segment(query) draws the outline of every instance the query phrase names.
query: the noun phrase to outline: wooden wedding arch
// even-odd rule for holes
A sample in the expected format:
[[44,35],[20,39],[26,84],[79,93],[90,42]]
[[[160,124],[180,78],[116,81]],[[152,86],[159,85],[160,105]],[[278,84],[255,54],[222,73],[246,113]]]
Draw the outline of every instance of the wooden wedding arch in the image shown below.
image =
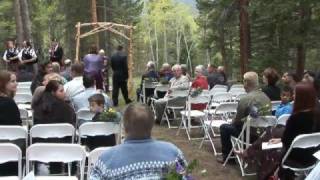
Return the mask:
[[[75,26],[77,30],[76,33],[76,54],[75,58],[76,62],[79,62],[79,57],[80,39],[93,35],[99,32],[105,31],[109,31],[120,36],[124,38],[128,41],[128,88],[129,94],[132,98],[134,92],[133,91],[133,73],[132,75],[133,69],[133,43],[132,39],[133,31],[134,26],[120,24],[109,22],[100,22],[86,23],[82,23],[78,22],[76,26]],[[82,34],[81,33],[81,27],[88,27],[86,26],[91,26],[94,28],[89,31]],[[129,31],[129,37],[125,34],[116,29],[117,28],[124,30]]]

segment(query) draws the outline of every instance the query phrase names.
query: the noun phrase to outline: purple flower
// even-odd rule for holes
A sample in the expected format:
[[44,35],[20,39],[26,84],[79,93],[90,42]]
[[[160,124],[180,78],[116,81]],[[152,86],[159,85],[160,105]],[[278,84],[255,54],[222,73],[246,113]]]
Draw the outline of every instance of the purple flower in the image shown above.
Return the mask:
[[178,162],[176,162],[176,172],[179,174],[184,174],[185,170],[185,168]]

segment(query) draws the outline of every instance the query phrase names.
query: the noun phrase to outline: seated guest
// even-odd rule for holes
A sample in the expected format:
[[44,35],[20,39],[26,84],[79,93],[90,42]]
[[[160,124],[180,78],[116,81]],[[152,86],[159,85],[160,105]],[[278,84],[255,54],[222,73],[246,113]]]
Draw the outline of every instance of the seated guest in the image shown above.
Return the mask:
[[174,77],[174,75],[171,69],[171,68],[170,64],[166,63],[164,63],[161,68],[159,72],[160,79],[163,81],[168,81],[166,82],[170,81],[170,79]]
[[275,114],[275,115],[278,119],[281,115],[287,114],[291,114],[292,112],[292,103],[291,103],[293,96],[293,91],[289,86],[285,86],[282,90],[281,95],[281,104],[277,106]]
[[65,92],[67,101],[68,100],[71,100],[72,98],[73,97],[81,92],[85,89],[83,85],[83,77],[82,79],[84,72],[84,68],[83,64],[79,63],[76,63],[71,66],[71,70],[72,80],[65,84],[64,87]]
[[174,103],[178,105],[185,103],[185,98],[181,98],[177,97],[174,98],[170,97],[170,94],[175,90],[188,90],[189,88],[189,81],[187,77],[182,75],[181,65],[177,64],[172,67],[173,74],[174,72],[174,76],[171,80],[170,78],[169,85],[170,83],[169,89],[164,98],[159,99],[155,101],[156,121],[160,123],[167,103]]
[[[61,70],[60,65],[58,62],[52,62],[52,66],[54,74],[55,73],[60,74],[60,68]],[[61,75],[62,84],[66,84],[68,81],[62,76]]]
[[63,85],[59,82],[55,80],[50,80],[47,85],[44,92],[41,97],[39,101],[35,103],[33,108],[34,112],[33,114],[34,118],[34,124],[38,124],[59,123],[69,123],[74,125],[76,121],[76,118],[74,110],[64,101],[65,99],[65,94],[64,92]]
[[[143,74],[141,79],[140,88],[137,89],[137,101],[139,101],[139,97],[142,92],[142,88],[143,84],[144,81],[155,82],[159,81],[159,75],[156,71],[155,69],[155,65],[153,61],[149,61],[147,64],[147,71]],[[154,93],[154,89],[146,89],[146,97],[149,97],[153,95]]]
[[[251,146],[241,154],[245,161],[253,163],[258,167],[258,179],[269,179],[269,176],[273,175],[278,166],[279,166],[284,155],[290,146],[295,137],[301,134],[306,134],[320,131],[319,120],[318,118],[320,114],[317,108],[316,92],[311,83],[299,83],[296,85],[293,108],[293,112],[286,123],[285,128],[278,126],[269,131],[268,131]],[[295,163],[301,167],[308,166],[314,163],[317,160],[312,156],[316,149],[294,149],[290,155],[288,160]],[[282,152],[276,149],[267,151],[261,149],[262,142],[267,142],[272,143],[278,143],[282,141],[283,145]],[[294,179],[294,173],[288,170],[284,170],[280,168],[279,174],[278,174],[281,179]]]
[[227,75],[225,71],[225,67],[223,66],[218,66],[217,71],[219,73],[223,76],[223,84],[226,85],[228,80],[227,77]]
[[276,84],[279,79],[279,78],[278,74],[276,70],[272,68],[268,68],[264,70],[263,75],[263,81],[265,84],[265,85],[262,89],[263,92],[269,97],[271,101],[275,101],[280,100],[280,89]]
[[233,120],[231,124],[224,124],[220,126],[221,141],[222,149],[222,158],[218,158],[217,160],[222,163],[225,161],[228,155],[232,148],[230,137],[231,139],[231,136],[238,137],[242,129],[243,124],[244,120],[243,119],[247,117],[249,115],[250,109],[254,106],[262,107],[268,105],[270,105],[270,115],[271,113],[271,103],[269,98],[263,92],[259,90],[259,79],[257,73],[253,72],[246,72],[243,77],[244,87],[246,91],[248,94],[240,99],[237,109],[236,117]]
[[37,74],[33,80],[30,88],[32,93],[32,95],[37,87],[42,85],[43,79],[45,75],[53,72],[52,65],[50,61],[48,61],[41,64],[40,63],[40,68]]
[[[195,67],[195,79],[192,83],[191,87],[194,89],[200,88],[204,90],[208,90],[208,85],[207,78],[203,75],[204,71],[205,70],[203,65],[199,65]],[[191,107],[191,109],[196,110],[202,110],[206,108],[206,104],[192,104]]]
[[[125,137],[124,143],[116,146],[104,152],[93,167],[91,171],[89,179],[93,180],[112,179],[164,179],[168,171],[168,166],[175,165],[184,168],[186,167],[186,162],[182,153],[176,146],[170,143],[154,140],[151,137],[151,133],[154,122],[154,116],[150,108],[145,105],[139,104],[130,104],[125,111],[123,119],[124,123]],[[162,162],[160,163],[154,163],[156,162]]]
[[39,86],[36,88],[32,97],[31,107],[33,107],[35,103],[37,103],[40,99],[41,98],[46,86],[50,80],[54,80],[62,82],[61,81],[61,76],[59,74],[55,73],[50,73],[45,75],[42,83],[42,86]]
[[285,72],[282,77],[281,79],[282,81],[283,86],[289,86],[293,89],[295,89],[295,85],[299,82],[299,78],[298,77],[295,73],[291,72]]
[[186,64],[181,64],[182,74],[188,78],[189,80],[190,81],[191,81],[191,77],[189,71],[188,73],[188,68]]
[[[93,95],[99,93],[101,94],[103,92],[96,90],[95,85],[95,79],[92,75],[86,74],[84,75],[83,76],[83,85],[85,88],[86,89],[73,97],[71,101],[72,101],[74,108],[76,112],[81,109],[84,108],[88,108],[89,106],[89,104],[88,99]],[[105,97],[105,108],[107,108],[107,109],[112,106],[111,99],[110,101],[109,97],[105,94],[102,95]]]
[[62,76],[68,81],[72,80],[71,72],[71,68],[72,62],[70,59],[66,59],[64,62],[64,70],[60,73],[61,75]]
[[[16,75],[12,73],[4,70],[1,71],[0,72],[0,125],[22,125],[22,122],[20,118],[20,113],[18,108],[16,104],[13,99],[14,96],[17,89]],[[0,175],[3,176],[11,176],[19,174],[17,173],[18,166],[16,162],[7,162],[9,163],[0,164]],[[19,140],[14,142],[15,144],[19,145],[22,149],[26,147],[20,146],[20,142]],[[11,143],[14,141],[10,141]]]
[[26,68],[26,66],[22,65],[18,65],[18,72],[16,73],[18,82],[31,82],[33,79],[33,74],[32,72],[28,72]]
[[314,72],[310,71],[305,71],[303,77],[302,82],[314,83],[315,78],[316,74]]
[[217,68],[216,66],[212,64],[208,64],[207,71],[208,72],[207,79],[208,83],[210,87],[210,89],[214,87],[215,85],[220,84],[224,84],[224,78],[221,74],[217,72]]
[[[107,146],[112,146],[116,145],[116,138],[115,134],[110,134],[112,135],[102,136],[92,136],[94,137],[89,136],[83,141],[86,146],[91,150],[94,150],[95,148]],[[90,104],[90,111],[94,113],[95,113],[95,115],[92,120],[94,122],[102,122],[105,120],[100,117],[101,113],[105,110],[104,103],[105,105],[105,99],[103,95],[101,94],[94,94],[87,100]]]
[[0,72],[0,125],[22,125],[22,123],[20,117],[20,113],[18,108],[13,98],[17,90],[17,86],[16,77],[13,73],[3,70],[1,71]]

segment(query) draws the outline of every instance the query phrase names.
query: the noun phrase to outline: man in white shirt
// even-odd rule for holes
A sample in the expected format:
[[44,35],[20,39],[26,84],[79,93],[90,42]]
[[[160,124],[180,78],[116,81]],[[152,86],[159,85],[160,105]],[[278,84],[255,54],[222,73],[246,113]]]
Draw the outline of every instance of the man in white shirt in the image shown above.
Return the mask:
[[155,102],[156,120],[157,122],[161,122],[162,117],[164,112],[165,107],[168,101],[171,105],[183,105],[185,102],[185,97],[180,98],[178,97],[170,97],[170,95],[173,91],[178,90],[188,90],[189,88],[189,80],[186,76],[182,75],[182,72],[181,65],[177,64],[172,67],[173,74],[174,72],[174,77],[169,80],[170,85],[169,89],[166,94],[164,98],[156,100]]
[[65,92],[66,94],[66,98],[67,100],[71,100],[74,96],[80,93],[85,89],[83,85],[83,80],[82,75],[83,77],[84,68],[83,64],[77,63],[76,63],[71,66],[71,75],[73,79],[65,84],[64,87]]
[[95,78],[92,76],[88,75],[84,74],[86,75],[83,75],[83,85],[85,88],[85,90],[78,94],[74,96],[71,100],[73,104],[74,108],[76,112],[81,109],[85,108],[89,108],[89,100],[88,102],[89,97],[90,97],[95,94],[101,94],[104,96],[105,100],[105,108],[107,109],[112,106],[112,104],[110,98],[105,94],[98,90],[96,90],[95,83]]

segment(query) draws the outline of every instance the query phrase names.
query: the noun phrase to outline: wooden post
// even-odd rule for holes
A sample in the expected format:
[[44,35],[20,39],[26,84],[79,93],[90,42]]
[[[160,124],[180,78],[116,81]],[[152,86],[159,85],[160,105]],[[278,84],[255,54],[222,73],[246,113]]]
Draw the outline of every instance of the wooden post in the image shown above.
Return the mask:
[[80,40],[80,32],[81,24],[82,23],[78,22],[76,28],[77,28],[76,39],[76,54],[75,61],[78,62],[79,62],[79,54]]
[[242,75],[246,72],[248,67],[249,51],[249,21],[249,16],[247,10],[248,5],[249,7],[249,0],[240,0],[240,4],[239,2],[240,8],[240,70]]
[[132,26],[129,30],[129,39],[130,37],[129,41],[128,54],[128,76],[129,74],[128,81],[128,85],[129,97],[132,98],[134,97],[133,84],[133,73],[132,75],[133,69],[133,28]]

